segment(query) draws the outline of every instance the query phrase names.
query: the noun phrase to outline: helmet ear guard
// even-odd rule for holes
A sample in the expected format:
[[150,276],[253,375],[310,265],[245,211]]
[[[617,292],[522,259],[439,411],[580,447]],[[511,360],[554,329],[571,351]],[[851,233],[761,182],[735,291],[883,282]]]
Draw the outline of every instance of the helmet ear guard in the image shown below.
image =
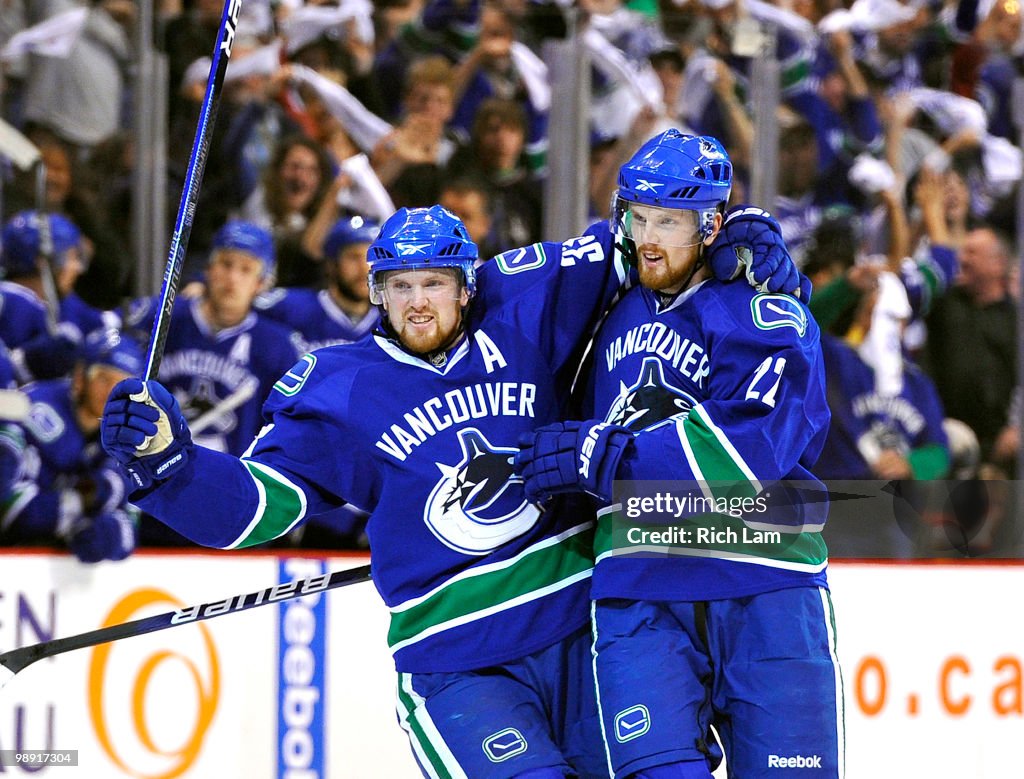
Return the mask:
[[429,208],[401,208],[382,225],[379,234],[368,250],[370,299],[374,305],[384,304],[384,283],[388,272],[406,270],[454,269],[461,272],[463,285],[471,298],[476,292],[475,264],[479,256],[478,248],[470,238],[462,221],[438,204]]

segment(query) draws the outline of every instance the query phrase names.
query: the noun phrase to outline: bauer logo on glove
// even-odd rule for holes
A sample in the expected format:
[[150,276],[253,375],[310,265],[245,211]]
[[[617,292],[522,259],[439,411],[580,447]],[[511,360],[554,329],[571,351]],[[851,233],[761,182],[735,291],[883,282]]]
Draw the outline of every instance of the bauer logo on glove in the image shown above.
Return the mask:
[[105,450],[123,466],[137,490],[147,489],[155,483],[166,479],[187,465],[193,446],[190,432],[177,401],[169,391],[156,381],[144,382],[138,379],[126,379],[115,386],[107,400],[101,424],[101,442]]
[[604,502],[611,501],[615,475],[621,460],[633,446],[633,435],[627,428],[598,420],[584,422],[572,421],[544,426],[519,438],[520,451],[514,459],[515,470],[523,478],[526,495],[531,501],[538,502],[562,493],[585,492]]

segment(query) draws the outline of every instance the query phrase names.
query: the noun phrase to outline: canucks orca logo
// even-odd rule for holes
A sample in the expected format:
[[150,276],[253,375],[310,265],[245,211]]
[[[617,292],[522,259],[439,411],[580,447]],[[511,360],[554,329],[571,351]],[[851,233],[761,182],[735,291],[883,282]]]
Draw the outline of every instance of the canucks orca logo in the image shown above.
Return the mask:
[[518,449],[494,447],[476,428],[466,428],[457,433],[463,456],[457,465],[435,463],[443,476],[432,490],[424,510],[424,520],[430,529],[444,544],[461,553],[475,555],[485,554],[528,531],[535,523],[540,513],[537,506],[527,501],[521,486],[522,480],[514,473],[510,460]]
[[666,382],[662,362],[657,357],[646,357],[643,361],[637,382],[631,387],[627,387],[624,382],[620,382],[620,391],[605,420],[610,423],[624,426],[635,432],[657,427],[672,418],[684,418],[698,402],[693,396]]

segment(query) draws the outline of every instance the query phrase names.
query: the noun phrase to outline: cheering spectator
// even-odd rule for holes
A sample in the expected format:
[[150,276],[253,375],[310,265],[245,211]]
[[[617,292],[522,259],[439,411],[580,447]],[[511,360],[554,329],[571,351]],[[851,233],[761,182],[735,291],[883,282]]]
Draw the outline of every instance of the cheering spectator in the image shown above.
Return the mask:
[[1016,304],[1011,294],[1009,270],[1012,254],[1004,238],[988,227],[979,227],[968,232],[958,254],[960,272],[955,285],[946,296],[936,302],[927,320],[928,334],[926,353],[929,367],[949,415],[968,424],[980,440],[982,462],[1000,466],[1007,475],[1011,473],[1017,455],[1012,441],[1015,424],[1010,417],[1011,396],[1017,381],[1017,321]]
[[502,251],[515,247],[527,245],[540,240],[542,213],[542,182],[531,174],[524,154],[527,128],[524,111],[517,102],[492,97],[481,104],[475,119],[469,146],[451,162],[450,169],[461,173],[470,172],[487,181],[490,186],[494,212],[492,233],[497,248]]
[[333,178],[329,159],[321,146],[311,139],[298,135],[292,135],[280,141],[264,174],[262,185],[254,191],[239,210],[239,218],[268,230],[272,233],[279,264],[277,282],[282,286],[318,286],[320,277],[319,263],[303,249],[302,235],[326,196]]
[[455,93],[454,74],[450,65],[443,57],[429,57],[416,63],[409,69],[403,101],[404,113],[397,127],[377,144],[371,157],[374,169],[380,180],[387,188],[396,206],[427,206],[436,202],[444,168],[458,148],[458,142],[446,129],[453,114]]

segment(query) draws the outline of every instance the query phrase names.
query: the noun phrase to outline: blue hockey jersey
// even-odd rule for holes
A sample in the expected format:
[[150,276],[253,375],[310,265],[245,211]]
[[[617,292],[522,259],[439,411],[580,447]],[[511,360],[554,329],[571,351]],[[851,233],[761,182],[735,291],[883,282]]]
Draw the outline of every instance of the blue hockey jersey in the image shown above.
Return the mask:
[[12,358],[20,382],[25,383],[35,378],[20,354],[19,349],[34,341],[55,335],[62,337],[75,344],[80,344],[86,335],[99,328],[118,328],[121,319],[115,313],[102,311],[91,306],[73,292],[59,301],[59,320],[56,324],[55,333],[51,331],[46,303],[31,290],[23,285],[12,282],[0,282],[0,338],[13,353]]
[[[655,294],[640,287],[630,290],[610,313],[595,340],[589,402],[584,414],[635,429],[636,456],[624,460],[618,476],[622,479],[674,482],[682,489],[710,493],[724,485],[742,485],[752,493],[780,480],[816,484],[809,468],[819,454],[829,423],[818,328],[804,305],[787,295],[759,294],[746,285],[708,280],[687,291],[660,312]],[[620,504],[600,510],[593,597],[659,600],[704,600],[739,597],[792,586],[825,584],[826,552],[821,536],[825,508],[799,504],[744,521],[720,513],[690,517],[693,521],[737,533],[723,542],[680,544],[656,554],[629,554],[612,548],[612,525],[624,521]],[[744,527],[781,532],[781,544],[744,543]]]
[[[237,455],[243,452],[262,425],[261,407],[276,381],[295,361],[298,351],[293,331],[253,311],[237,326],[214,331],[202,316],[200,299],[176,301],[158,378],[175,395],[187,420],[191,423],[232,397],[244,397],[241,404],[214,417],[208,426],[194,437],[197,442],[215,449]],[[159,302],[157,298],[137,301],[130,315],[130,326],[144,338],[151,327]]]
[[511,463],[520,435],[564,416],[571,383],[589,335],[626,276],[604,223],[584,235],[562,243],[543,243],[501,254],[479,270],[477,294],[469,309],[465,338],[436,365],[410,355],[380,332],[354,344],[327,348],[306,355],[278,381],[264,408],[269,422],[240,462],[201,448],[186,468],[148,494],[133,496],[141,507],[199,543],[225,548],[247,547],[280,536],[309,515],[335,508],[344,500],[372,513],[367,528],[372,556],[373,579],[392,615],[388,639],[399,672],[461,671],[508,661],[550,645],[588,622],[593,513],[579,498],[563,498],[545,507],[529,503]]
[[[916,466],[915,453],[931,448],[948,467],[948,442],[943,427],[944,410],[934,382],[916,366],[906,361],[904,366],[902,390],[896,396],[886,396],[876,391],[874,370],[842,339],[824,334],[822,341],[828,384],[827,396],[832,413],[832,424],[819,460],[815,466],[815,473],[825,479],[878,479],[870,465],[883,449],[893,449],[909,459],[912,467]],[[929,472],[914,475],[918,478],[940,478],[945,474]]]
[[[31,383],[24,388],[32,404],[28,417],[21,422],[0,424],[0,460],[17,462],[17,468],[1,467],[0,471],[9,475],[9,482],[0,485],[0,539],[4,543],[52,543],[67,536],[76,520],[89,513],[106,513],[127,508],[127,483],[118,464],[103,451],[96,436],[86,436],[79,426],[73,404],[70,379]],[[83,503],[83,493],[103,496],[102,505],[88,506]]]
[[380,321],[378,309],[373,307],[358,321],[353,321],[334,301],[327,290],[316,290],[305,288],[276,288],[257,298],[254,302],[254,308],[270,318],[287,326],[301,335],[300,352],[312,351],[329,346],[355,342],[370,333]]
[[11,349],[15,349],[38,337],[47,335],[49,331],[46,307],[44,303],[33,291],[22,285],[11,282],[0,281],[0,339]]

